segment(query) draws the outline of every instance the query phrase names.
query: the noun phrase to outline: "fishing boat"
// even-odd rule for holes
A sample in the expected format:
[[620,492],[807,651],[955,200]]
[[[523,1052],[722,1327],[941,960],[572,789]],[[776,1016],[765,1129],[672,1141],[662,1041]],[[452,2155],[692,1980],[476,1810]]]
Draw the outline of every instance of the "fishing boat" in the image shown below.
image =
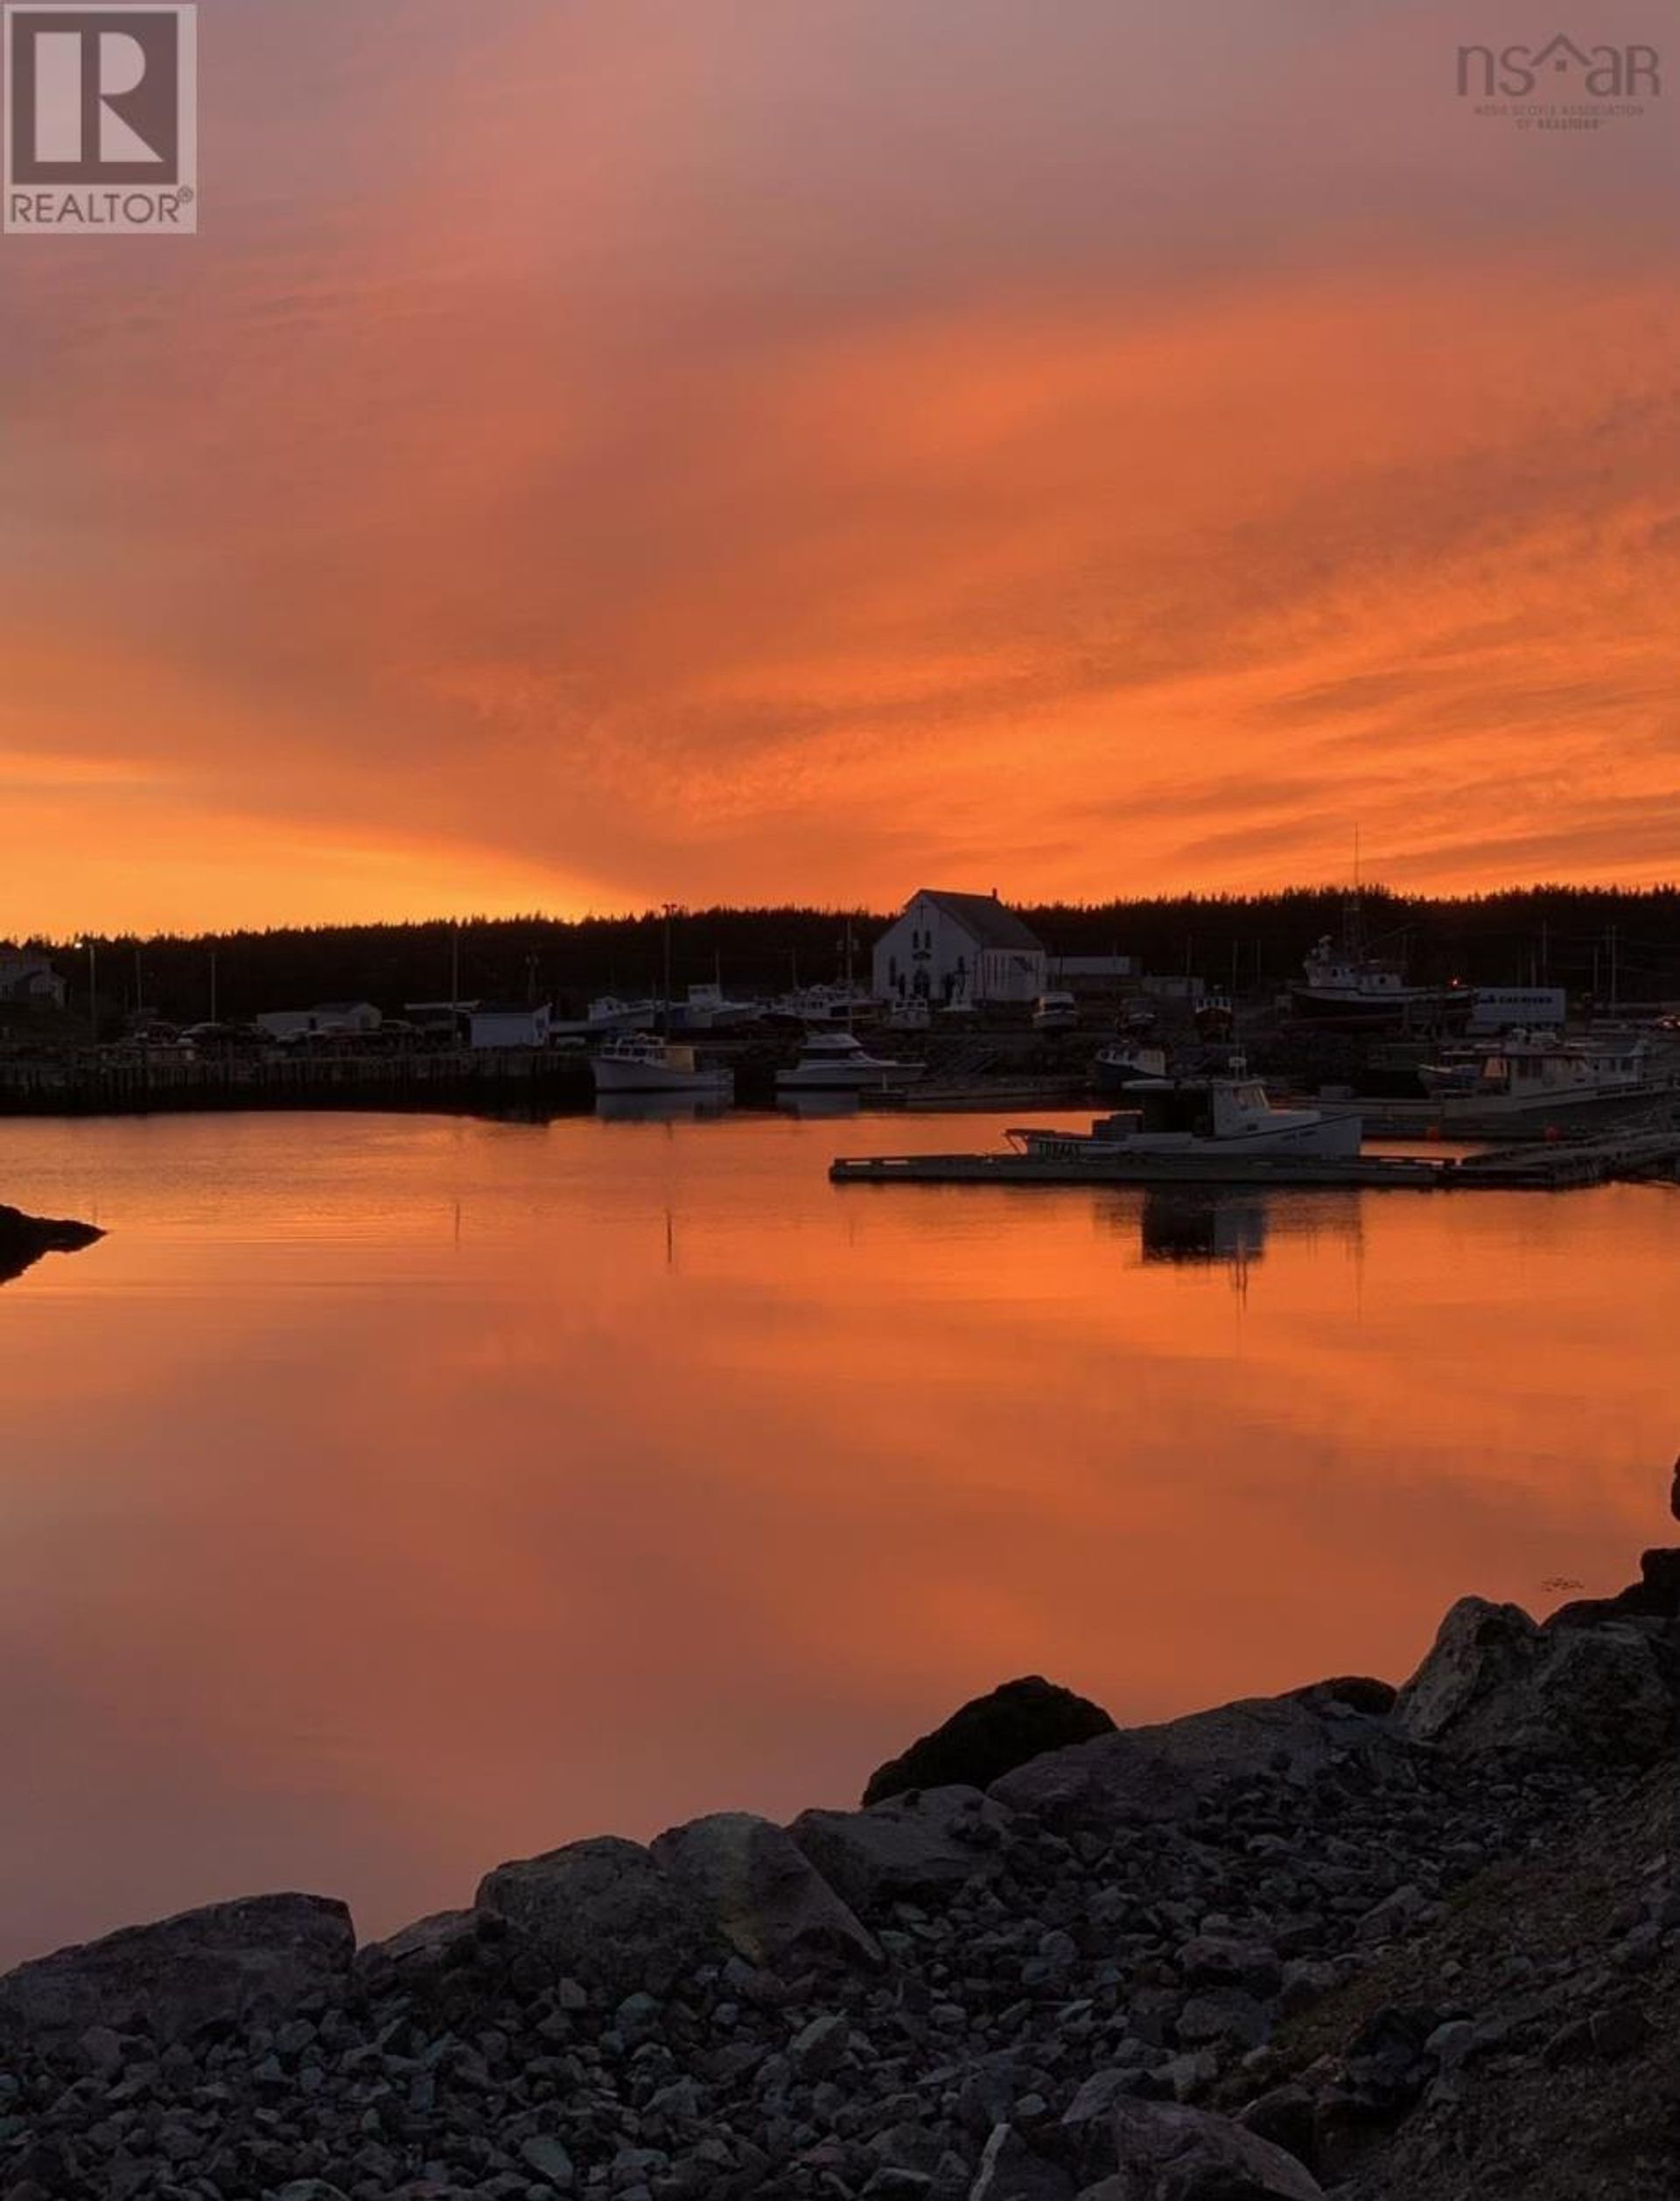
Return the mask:
[[1041,1031],[1060,1029],[1076,1028],[1080,1021],[1077,1000],[1070,991],[1051,991],[1037,996],[1031,1014],[1032,1028]]
[[1167,1055],[1162,1048],[1118,1041],[1103,1047],[1095,1057],[1092,1077],[1093,1089],[1099,1094],[1117,1094],[1139,1080],[1165,1078],[1167,1073]]
[[808,985],[779,997],[768,1005],[764,1013],[766,1021],[802,1025],[850,1025],[852,1021],[873,1022],[878,1014],[878,1004],[866,992],[844,984]]
[[921,1064],[881,1058],[870,1054],[850,1031],[808,1031],[795,1065],[777,1072],[776,1089],[783,1095],[813,1091],[852,1092],[895,1090],[919,1079],[924,1073]]
[[754,1020],[760,1012],[755,1002],[735,1000],[725,996],[720,985],[714,982],[689,985],[685,1000],[673,1005],[671,1014],[673,1027],[687,1032],[722,1030]]
[[588,1004],[586,1023],[567,1028],[589,1034],[650,1032],[657,1020],[660,1004],[650,999],[630,1000],[609,995],[592,999]]
[[1516,1030],[1501,1039],[1445,1053],[1440,1061],[1420,1067],[1418,1077],[1432,1097],[1461,1101],[1477,1112],[1520,1112],[1523,1109],[1642,1093],[1656,1083],[1648,1042],[1635,1033],[1571,1039],[1550,1030]]
[[589,1058],[596,1090],[601,1096],[664,1094],[726,1103],[733,1098],[733,1076],[729,1069],[699,1062],[693,1047],[654,1034],[626,1034],[612,1040]]
[[1357,894],[1347,904],[1341,943],[1324,935],[1305,958],[1303,977],[1289,989],[1292,1013],[1305,1021],[1360,1031],[1464,1028],[1476,1002],[1474,989],[1457,985],[1434,985],[1409,984],[1403,965],[1368,952],[1362,906]]
[[1273,1106],[1260,1081],[1235,1066],[1231,1075],[1134,1080],[1124,1089],[1132,1105],[1094,1122],[1088,1134],[1037,1128],[1011,1130],[1007,1137],[1013,1150],[1026,1157],[1046,1160],[1185,1157],[1230,1160],[1253,1155],[1347,1159],[1359,1154],[1362,1129],[1359,1116],[1348,1112]]

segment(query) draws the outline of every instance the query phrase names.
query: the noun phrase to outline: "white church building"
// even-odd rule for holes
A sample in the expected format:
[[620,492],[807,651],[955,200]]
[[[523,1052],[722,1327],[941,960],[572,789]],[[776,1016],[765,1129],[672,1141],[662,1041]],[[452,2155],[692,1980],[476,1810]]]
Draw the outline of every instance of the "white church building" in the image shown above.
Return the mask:
[[1043,943],[996,895],[923,889],[913,896],[898,919],[877,942],[872,955],[872,992],[887,1004],[920,999],[937,1007],[955,1003],[1031,1002],[1046,989],[1047,957]]

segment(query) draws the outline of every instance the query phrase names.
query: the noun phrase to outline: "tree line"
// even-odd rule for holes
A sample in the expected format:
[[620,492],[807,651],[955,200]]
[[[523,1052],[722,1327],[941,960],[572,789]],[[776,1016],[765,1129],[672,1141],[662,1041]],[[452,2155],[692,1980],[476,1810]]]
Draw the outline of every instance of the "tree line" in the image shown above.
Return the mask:
[[[733,995],[760,996],[839,978],[850,956],[857,977],[868,978],[870,950],[892,913],[788,906],[718,907],[568,920],[536,915],[400,923],[290,927],[186,936],[115,936],[74,946],[39,942],[84,1001],[91,970],[106,1009],[145,1007],[174,1022],[247,1019],[259,1012],[355,998],[396,1014],[409,1004],[451,999],[547,1000],[569,1015],[604,992],[640,998],[662,992],[668,954],[674,991],[712,980]],[[1404,896],[1378,885],[1359,894],[1356,924],[1370,952],[1400,960],[1418,980],[1560,985],[1595,999],[1654,1000],[1680,996],[1680,888],[1626,889],[1545,886],[1468,897]],[[1015,906],[1054,955],[1130,955],[1146,972],[1194,975],[1244,995],[1276,989],[1298,972],[1303,957],[1321,936],[1341,936],[1354,914],[1347,888],[1300,887],[1265,895],[1189,895]]]

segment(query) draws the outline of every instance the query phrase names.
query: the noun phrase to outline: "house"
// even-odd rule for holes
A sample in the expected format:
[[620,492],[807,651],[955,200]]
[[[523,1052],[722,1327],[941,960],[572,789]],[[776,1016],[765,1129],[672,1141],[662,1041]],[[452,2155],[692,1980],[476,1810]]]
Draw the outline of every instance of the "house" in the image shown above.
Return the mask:
[[65,1007],[67,986],[46,956],[32,950],[0,947],[0,1006]]
[[872,959],[872,990],[876,997],[889,1003],[923,999],[937,1006],[1032,1001],[1046,988],[1047,959],[1044,945],[1018,915],[1003,905],[998,895],[923,889],[912,897],[901,915],[875,944]]
[[255,1019],[256,1027],[268,1038],[284,1041],[307,1036],[360,1037],[379,1031],[382,1021],[379,1009],[364,1000],[321,1004],[305,1011],[262,1013]]
[[548,1045],[552,1022],[551,1004],[538,1005],[482,1002],[474,1006],[470,1015],[470,1044],[475,1048],[536,1048]]

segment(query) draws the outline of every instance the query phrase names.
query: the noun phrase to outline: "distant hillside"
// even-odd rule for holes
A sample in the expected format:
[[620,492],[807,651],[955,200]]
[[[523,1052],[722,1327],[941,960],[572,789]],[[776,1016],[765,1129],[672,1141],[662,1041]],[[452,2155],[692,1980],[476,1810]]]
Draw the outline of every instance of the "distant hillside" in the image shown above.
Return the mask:
[[[1680,888],[1628,891],[1544,887],[1480,897],[1427,900],[1368,887],[1362,897],[1366,933],[1374,948],[1404,956],[1417,976],[1502,984],[1546,982],[1606,1000],[1680,997]],[[446,921],[410,924],[328,927],[96,943],[100,992],[108,1014],[141,999],[169,1019],[193,1021],[211,1014],[213,970],[216,1007],[224,1018],[337,999],[368,998],[389,1013],[410,1001],[449,997],[455,928]],[[1055,953],[1130,953],[1152,972],[1195,971],[1216,985],[1275,986],[1294,973],[1314,939],[1341,926],[1346,889],[1289,889],[1276,895],[1120,899],[1101,905],[1022,906],[1022,914]],[[660,988],[664,921],[651,914],[570,922],[540,916],[468,922],[458,929],[462,998],[551,999],[569,1012],[601,991],[642,996]],[[837,976],[850,922],[859,976],[888,913],[786,908],[683,910],[671,924],[674,985],[718,978],[736,992],[768,992]],[[48,943],[79,1006],[86,1004],[87,951]]]

